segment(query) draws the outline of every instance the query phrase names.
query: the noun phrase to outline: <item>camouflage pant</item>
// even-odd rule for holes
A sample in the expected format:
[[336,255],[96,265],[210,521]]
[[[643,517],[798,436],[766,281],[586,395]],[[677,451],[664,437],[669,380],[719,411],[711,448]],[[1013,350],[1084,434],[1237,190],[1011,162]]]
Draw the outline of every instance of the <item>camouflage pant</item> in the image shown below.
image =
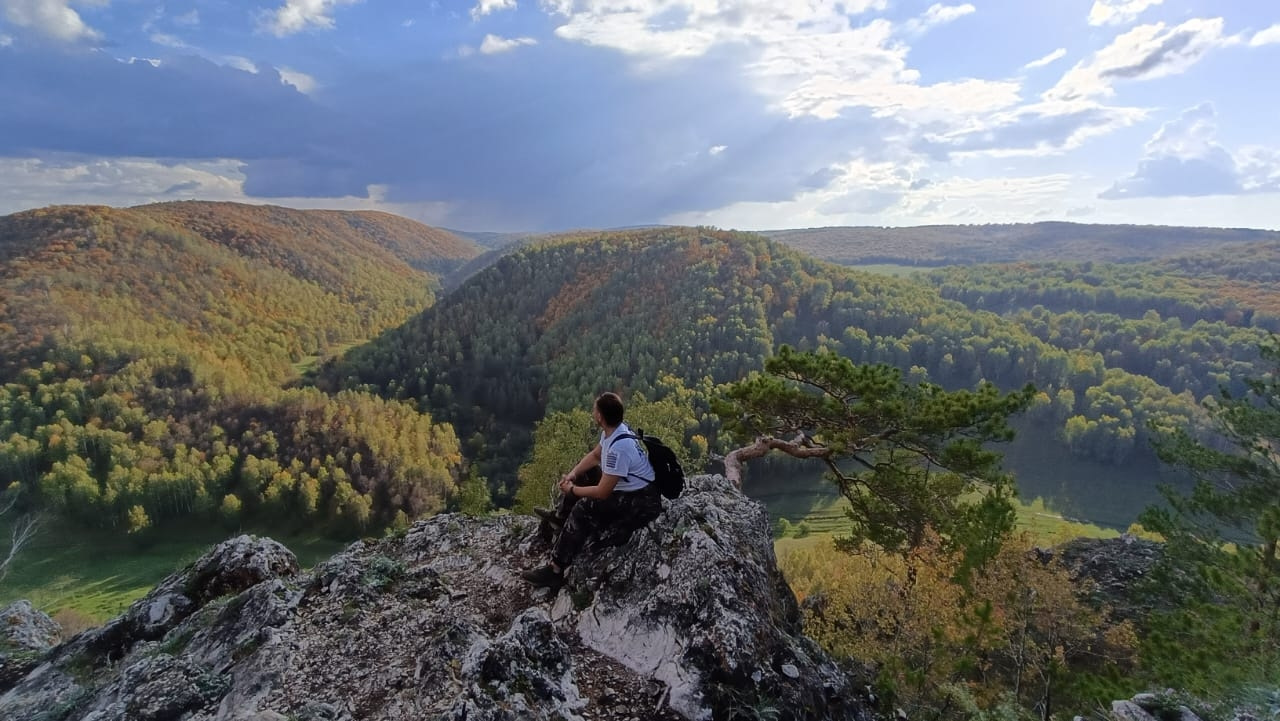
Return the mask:
[[[595,536],[602,542],[614,545],[625,543],[635,531],[646,525],[661,513],[661,497],[655,484],[650,484],[646,489],[634,492],[614,492],[607,498],[600,500],[562,495],[557,509],[558,515],[565,520],[552,552],[552,560],[562,568],[569,566],[587,541]],[[600,478],[599,469],[594,469],[583,478],[575,479],[575,486],[597,485]]]

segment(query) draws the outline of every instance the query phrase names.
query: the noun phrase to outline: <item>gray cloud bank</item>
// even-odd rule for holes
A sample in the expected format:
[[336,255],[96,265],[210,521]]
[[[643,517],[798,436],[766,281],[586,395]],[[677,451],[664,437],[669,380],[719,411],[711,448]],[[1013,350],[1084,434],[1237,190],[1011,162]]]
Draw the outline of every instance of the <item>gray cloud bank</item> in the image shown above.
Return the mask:
[[715,209],[736,201],[780,201],[830,182],[832,161],[879,152],[874,141],[892,121],[848,112],[838,120],[792,119],[765,108],[759,96],[736,78],[731,57],[712,55],[642,74],[631,71],[621,56],[563,44],[553,53],[530,47],[516,53],[403,67],[394,72],[351,72],[344,78],[326,79],[323,93],[303,95],[268,68],[256,74],[190,56],[165,57],[160,64],[121,61],[101,51],[5,50],[0,58],[0,96],[11,100],[0,118],[0,157],[40,157],[58,153],[163,159],[235,159],[243,162],[245,194],[258,198],[367,196],[371,185],[385,186],[387,202],[446,202],[453,209],[448,222],[478,228],[504,223],[536,228],[646,223],[679,212]]

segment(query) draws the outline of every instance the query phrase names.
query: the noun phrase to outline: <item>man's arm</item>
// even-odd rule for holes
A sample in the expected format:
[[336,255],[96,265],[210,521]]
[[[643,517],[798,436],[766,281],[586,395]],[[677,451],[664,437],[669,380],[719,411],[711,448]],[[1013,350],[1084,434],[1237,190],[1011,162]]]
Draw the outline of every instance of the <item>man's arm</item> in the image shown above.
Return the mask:
[[592,468],[600,465],[602,452],[600,444],[598,444],[589,452],[566,474],[561,479],[562,482],[567,481],[572,483],[573,479],[581,475]]
[[599,483],[593,486],[574,486],[570,484],[567,493],[573,495],[583,498],[588,498],[598,500],[602,500],[609,497],[613,492],[615,486],[623,478],[615,475],[603,474]]

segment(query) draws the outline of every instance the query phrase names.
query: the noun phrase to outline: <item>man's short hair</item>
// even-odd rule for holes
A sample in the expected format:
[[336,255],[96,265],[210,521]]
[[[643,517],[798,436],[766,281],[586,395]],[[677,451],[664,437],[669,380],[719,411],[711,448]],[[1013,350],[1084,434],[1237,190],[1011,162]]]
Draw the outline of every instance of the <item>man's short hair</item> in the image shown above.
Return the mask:
[[610,392],[606,392],[599,395],[595,402],[596,409],[600,412],[602,420],[610,427],[615,427],[621,424],[624,418],[624,406],[621,399],[617,394]]

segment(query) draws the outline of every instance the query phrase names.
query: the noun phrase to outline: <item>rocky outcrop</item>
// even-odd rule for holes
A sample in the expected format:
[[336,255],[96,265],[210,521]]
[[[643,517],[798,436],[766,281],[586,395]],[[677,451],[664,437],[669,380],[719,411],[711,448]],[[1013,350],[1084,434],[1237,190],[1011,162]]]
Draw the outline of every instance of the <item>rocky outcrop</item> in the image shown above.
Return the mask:
[[1129,620],[1141,625],[1154,609],[1168,603],[1167,599],[1178,594],[1168,592],[1180,583],[1179,579],[1166,573],[1157,582],[1167,592],[1155,594],[1157,573],[1163,571],[1164,544],[1124,534],[1119,537],[1106,539],[1080,538],[1065,543],[1048,553],[1048,557],[1057,556],[1076,579],[1089,581],[1089,601],[1095,605],[1108,607],[1112,617],[1118,620]]
[[0,611],[0,691],[9,688],[38,665],[39,658],[59,641],[61,636],[61,627],[44,613],[34,608],[28,601],[22,600],[11,604]]
[[0,718],[22,721],[160,719],[240,721],[395,719],[505,720],[528,719],[870,719],[848,678],[801,632],[799,609],[776,568],[765,510],[718,477],[696,477],[656,521],[620,546],[589,546],[557,593],[529,588],[517,573],[546,559],[534,518],[506,515],[476,520],[452,514],[417,523],[400,537],[357,543],[309,572],[299,572],[292,554],[273,541],[242,536],[220,545],[191,567],[171,577],[117,619],[55,648],[0,698]]
[[[1231,711],[1216,709],[1187,695],[1168,690],[1161,693],[1141,693],[1127,700],[1113,701],[1109,713],[1104,721],[1201,721],[1206,718],[1220,718],[1235,721],[1262,721],[1268,718],[1276,718],[1280,709],[1264,700],[1263,703],[1247,708],[1237,708]],[[1074,721],[1091,721],[1078,715]]]

